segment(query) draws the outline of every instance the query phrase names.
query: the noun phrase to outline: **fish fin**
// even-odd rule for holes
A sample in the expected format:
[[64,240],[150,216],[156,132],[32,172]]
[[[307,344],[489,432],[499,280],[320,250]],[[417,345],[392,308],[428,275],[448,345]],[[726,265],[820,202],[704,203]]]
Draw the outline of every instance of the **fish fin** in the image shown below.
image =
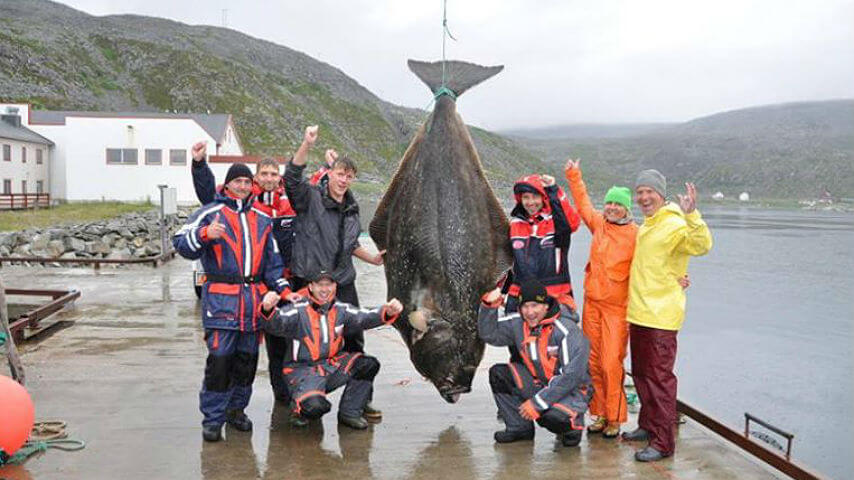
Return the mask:
[[[444,65],[444,86],[453,91],[457,98],[470,88],[499,73],[505,67],[499,66],[487,67],[460,61],[446,61]],[[443,86],[443,62],[424,62],[409,59],[408,64],[411,71],[428,86],[434,94]]]

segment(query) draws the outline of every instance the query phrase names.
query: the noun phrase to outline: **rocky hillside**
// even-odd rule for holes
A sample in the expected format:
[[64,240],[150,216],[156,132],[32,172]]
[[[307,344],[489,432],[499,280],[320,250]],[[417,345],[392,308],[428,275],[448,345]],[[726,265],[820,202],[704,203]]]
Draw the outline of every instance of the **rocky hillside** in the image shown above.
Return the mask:
[[582,166],[595,191],[602,192],[611,184],[631,182],[638,171],[645,168],[657,168],[667,175],[674,187],[689,179],[697,182],[702,191],[709,194],[719,190],[730,196],[746,191],[755,197],[774,198],[816,198],[826,188],[836,197],[854,197],[854,100],[793,103],[749,108],[721,113],[627,137],[621,135],[608,138],[530,138],[517,140],[546,159],[556,172],[568,156],[582,157]]
[[[373,191],[381,191],[383,182],[389,177],[418,125],[427,117],[425,112],[399,107],[383,101],[340,70],[297,51],[224,28],[187,25],[165,19],[128,15],[96,17],[47,0],[2,0],[0,7],[0,100],[30,102],[38,108],[118,111],[123,110],[232,113],[245,150],[252,154],[292,152],[300,140],[303,126],[319,123],[322,133],[320,150],[330,147],[353,154],[362,165],[363,177],[374,182]],[[510,140],[475,128],[473,134],[489,177],[500,184],[512,180],[525,165],[543,166],[537,159]],[[413,88],[424,87],[414,81]]]

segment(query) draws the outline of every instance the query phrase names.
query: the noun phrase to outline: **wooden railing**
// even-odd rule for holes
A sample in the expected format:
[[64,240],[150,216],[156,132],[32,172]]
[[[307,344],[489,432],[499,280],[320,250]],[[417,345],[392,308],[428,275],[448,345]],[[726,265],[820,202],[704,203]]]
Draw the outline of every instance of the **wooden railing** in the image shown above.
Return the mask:
[[39,207],[50,207],[50,194],[43,193],[41,194],[36,193],[30,194],[0,194],[0,210],[6,210],[23,209]]

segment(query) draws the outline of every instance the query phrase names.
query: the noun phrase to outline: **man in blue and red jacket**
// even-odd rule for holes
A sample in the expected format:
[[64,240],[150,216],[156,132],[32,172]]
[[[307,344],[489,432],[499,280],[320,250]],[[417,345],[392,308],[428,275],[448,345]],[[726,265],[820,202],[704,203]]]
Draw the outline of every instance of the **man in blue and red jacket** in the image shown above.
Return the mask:
[[509,313],[518,311],[520,285],[527,281],[536,279],[545,286],[550,296],[575,308],[572,293],[568,260],[571,234],[577,230],[580,224],[580,216],[571,206],[563,190],[557,186],[552,176],[535,174],[520,178],[514,185],[514,192],[517,204],[511,212],[510,229],[510,240],[514,258],[511,283],[509,287],[505,311]]
[[272,306],[290,294],[289,284],[283,276],[282,260],[272,234],[271,218],[253,206],[251,170],[243,164],[233,164],[228,171],[223,189],[217,193],[213,202],[202,207],[192,215],[185,226],[174,235],[173,244],[179,255],[192,260],[200,259],[206,274],[202,297],[202,317],[208,351],[204,382],[200,394],[200,409],[203,414],[203,438],[208,441],[221,440],[221,426],[227,422],[240,431],[251,431],[252,423],[243,411],[249,402],[258,359],[259,331],[259,316],[262,305]]
[[[286,278],[290,278],[291,255],[294,237],[293,226],[296,214],[285,192],[278,161],[273,158],[265,157],[256,164],[256,172],[253,178],[252,193],[254,200],[254,207],[272,218],[272,233],[278,247],[284,265]],[[191,170],[195,189],[198,199],[203,205],[212,202],[217,191],[221,191],[223,187],[217,187],[214,175],[206,160],[206,146],[204,142],[198,142],[192,149],[193,158]],[[281,373],[282,364],[288,348],[288,342],[280,337],[266,337],[265,342],[268,357],[270,381],[276,400],[286,405],[290,403],[291,398],[286,384]]]

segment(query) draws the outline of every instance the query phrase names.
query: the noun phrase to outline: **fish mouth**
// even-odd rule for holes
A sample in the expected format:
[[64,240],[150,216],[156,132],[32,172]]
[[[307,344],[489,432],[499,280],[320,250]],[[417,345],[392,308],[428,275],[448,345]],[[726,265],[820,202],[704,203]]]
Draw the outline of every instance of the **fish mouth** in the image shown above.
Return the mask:
[[440,394],[445,401],[452,404],[456,403],[459,399],[461,394],[467,393],[471,392],[471,387],[461,386],[457,386],[455,387],[451,387],[440,389]]

